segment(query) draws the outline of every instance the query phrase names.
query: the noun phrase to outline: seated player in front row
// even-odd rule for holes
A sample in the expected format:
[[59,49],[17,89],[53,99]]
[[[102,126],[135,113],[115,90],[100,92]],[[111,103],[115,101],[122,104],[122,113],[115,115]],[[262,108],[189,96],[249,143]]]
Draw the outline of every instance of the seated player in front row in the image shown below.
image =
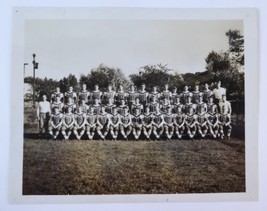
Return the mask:
[[197,125],[196,127],[197,122],[196,119],[196,115],[194,113],[193,107],[190,107],[188,111],[185,116],[185,123],[187,131],[187,133],[190,139],[193,139],[195,135],[197,130]]
[[164,125],[163,127],[164,121],[163,116],[161,112],[160,113],[160,108],[158,107],[156,107],[156,113],[153,114],[153,134],[155,135],[156,139],[160,139],[160,138],[164,131]]
[[74,116],[75,123],[74,124],[74,131],[73,129],[74,134],[79,141],[85,132],[86,118],[86,112],[85,114],[82,110],[82,107],[78,107],[78,111],[77,112]]
[[67,111],[63,116],[62,134],[64,137],[64,139],[69,139],[69,138],[72,133],[72,131],[74,127],[74,114],[72,113],[72,109],[73,108],[69,107],[68,106]]
[[59,108],[56,107],[54,110],[54,111],[51,115],[49,123],[49,134],[51,134],[55,140],[57,138],[61,129],[61,128],[63,121],[63,114],[59,112]]
[[128,137],[131,132],[132,132],[131,117],[131,116],[128,111],[128,108],[123,108],[125,109],[123,113],[123,114],[120,115],[121,124],[120,125],[120,132],[125,139],[128,140]]
[[120,119],[120,118],[117,112],[117,108],[115,108],[112,110],[112,114],[110,114],[110,128],[109,126],[110,133],[113,139],[116,140],[118,136],[119,131]]
[[142,129],[143,116],[140,111],[139,109],[135,109],[133,114],[132,115],[131,119],[132,123],[132,128],[133,134],[135,139],[138,140],[139,136],[141,135]]
[[95,130],[97,125],[97,116],[94,112],[94,108],[92,106],[89,110],[88,114],[86,116],[86,133],[90,141],[91,140],[92,140],[95,134]]
[[97,132],[99,136],[100,136],[102,140],[105,140],[105,138],[107,135],[109,131],[110,123],[109,114],[105,111],[105,107],[102,107],[100,112],[97,117]]
[[143,133],[148,140],[150,140],[150,136],[152,132],[153,124],[153,118],[151,113],[150,112],[149,106],[148,108],[147,106],[145,113],[143,115]]
[[200,134],[201,138],[204,138],[206,135],[208,131],[208,127],[207,114],[205,108],[206,107],[200,107],[198,111],[197,118],[197,125],[198,133]]
[[164,117],[164,123],[165,133],[168,139],[169,141],[173,135],[174,131],[174,124],[175,120],[174,116],[172,112],[172,108],[170,107],[167,108],[167,113],[163,115]]
[[185,123],[185,116],[182,111],[182,107],[177,107],[177,113],[176,111],[174,126],[175,124],[175,132],[178,138],[181,139],[183,134],[184,134],[185,126],[184,127]]

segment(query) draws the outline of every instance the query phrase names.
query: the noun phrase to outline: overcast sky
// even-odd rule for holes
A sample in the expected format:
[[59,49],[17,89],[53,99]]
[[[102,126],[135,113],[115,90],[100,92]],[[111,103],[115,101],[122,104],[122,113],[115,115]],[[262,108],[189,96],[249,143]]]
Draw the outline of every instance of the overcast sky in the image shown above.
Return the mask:
[[78,77],[82,74],[88,74],[92,68],[96,67],[102,63],[108,66],[121,68],[126,76],[133,73],[138,73],[138,69],[142,66],[149,64],[168,64],[168,67],[180,73],[205,71],[205,59],[209,52],[213,51],[228,50],[228,41],[224,33],[230,29],[238,29],[243,34],[243,22],[238,20],[207,21],[157,20],[106,20],[31,20],[26,22],[25,29],[25,61],[31,64],[26,67],[26,76],[32,75],[32,54],[36,53],[36,59],[39,64],[39,68],[36,73],[36,76],[42,78],[46,77],[50,78],[59,79],[72,73]]

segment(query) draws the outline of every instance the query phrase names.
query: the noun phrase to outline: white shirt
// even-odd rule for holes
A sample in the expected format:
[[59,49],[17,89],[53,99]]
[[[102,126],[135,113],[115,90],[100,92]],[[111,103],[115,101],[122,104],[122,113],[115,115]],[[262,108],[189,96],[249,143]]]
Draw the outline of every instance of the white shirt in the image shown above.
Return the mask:
[[226,95],[226,89],[221,87],[219,88],[215,88],[213,91],[213,93],[215,98],[221,100],[222,99],[222,95]]
[[39,113],[47,113],[47,112],[51,113],[50,103],[47,101],[42,101],[40,102],[39,102],[37,110],[37,114],[39,115]]

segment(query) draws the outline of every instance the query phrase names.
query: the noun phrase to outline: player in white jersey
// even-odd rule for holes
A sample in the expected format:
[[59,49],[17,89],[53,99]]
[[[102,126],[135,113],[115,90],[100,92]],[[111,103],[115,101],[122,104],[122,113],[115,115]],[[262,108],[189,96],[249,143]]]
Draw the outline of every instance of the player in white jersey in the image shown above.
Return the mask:
[[64,102],[63,104],[59,96],[57,96],[55,101],[53,101],[53,103],[51,105],[52,111],[54,111],[55,107],[59,108],[59,111],[62,112],[63,112],[64,104]]
[[101,110],[101,106],[98,99],[94,99],[94,104],[90,106],[92,107],[89,108],[93,108],[94,113],[98,115],[99,114]]
[[91,92],[91,103],[94,103],[96,99],[100,104],[101,102],[102,93],[99,89],[99,86],[97,85],[95,85],[95,89]]
[[73,91],[73,88],[74,87],[70,86],[68,91],[67,92],[66,91],[64,95],[65,97],[65,102],[69,101],[68,100],[68,98],[71,98],[73,102],[76,102],[77,98],[77,96],[76,92]]
[[86,133],[89,139],[92,140],[95,134],[95,132],[97,124],[97,116],[94,112],[94,108],[91,107],[89,110],[88,114],[86,116]]
[[196,104],[199,103],[199,98],[203,96],[203,93],[199,91],[199,85],[195,85],[195,89],[192,93],[192,102]]
[[152,114],[156,113],[156,108],[159,107],[159,103],[157,102],[155,97],[152,97],[152,102],[149,103],[148,106],[147,106]]
[[213,94],[212,90],[209,89],[209,86],[206,82],[204,86],[205,86],[205,87],[203,91],[203,100],[206,104],[208,102],[209,98],[213,96]]
[[106,93],[105,91],[102,96],[103,100],[102,100],[104,104],[108,104],[110,99],[111,99],[111,102],[114,103],[115,99],[115,94],[116,94],[114,90],[112,90],[112,85],[110,85],[112,84],[108,85],[108,89]]
[[230,140],[231,130],[232,130],[231,121],[231,114],[227,111],[226,107],[222,107],[221,113],[219,115],[219,121],[220,133],[221,139],[224,139],[225,138],[225,134],[226,132],[226,137],[229,141]]
[[76,114],[75,112],[74,119],[74,128],[73,130],[74,134],[79,141],[85,132],[86,118],[86,113],[84,113],[81,107],[78,107],[78,110]]
[[141,89],[138,93],[138,97],[140,101],[140,102],[143,106],[143,109],[145,109],[147,105],[148,101],[148,91],[147,93],[145,84],[142,84]]
[[164,131],[164,125],[163,127],[164,121],[163,116],[161,112],[160,113],[160,108],[158,107],[157,106],[156,111],[153,115],[153,134],[155,135],[156,139],[160,139],[160,138]]
[[180,95],[180,99],[182,104],[185,104],[187,101],[188,97],[192,97],[192,93],[189,91],[188,90],[188,86],[186,85],[184,86],[184,90]]
[[81,100],[85,101],[86,104],[88,104],[90,99],[90,93],[91,92],[87,91],[87,87],[85,83],[84,85],[83,83],[81,91],[78,93],[79,97],[79,102],[83,101]]
[[59,112],[59,109],[57,108],[55,108],[55,110],[51,115],[49,123],[49,134],[51,134],[51,137],[52,135],[55,140],[57,138],[60,132],[63,120],[63,114]]
[[157,103],[158,101],[159,103],[160,98],[160,94],[157,90],[157,86],[154,86],[152,92],[149,93],[149,103],[153,102],[153,97]]
[[[219,124],[217,111],[217,107],[216,105],[212,103],[215,106],[210,106],[210,109],[208,109],[207,118],[209,130],[210,135],[214,138],[216,138],[218,134],[219,130]],[[211,96],[209,99],[210,102],[214,99]],[[210,100],[211,98],[212,100]]]
[[160,106],[161,109],[161,113],[167,113],[167,111],[170,107],[172,110],[172,105],[171,105],[169,100],[166,98],[164,98],[163,102]]
[[121,104],[117,107],[118,111],[119,114],[123,114],[123,113],[126,107],[128,110],[128,106],[126,104],[125,100],[121,100]]
[[181,139],[183,134],[184,134],[185,128],[185,116],[182,111],[182,107],[177,107],[177,110],[175,114],[175,123],[174,121],[175,128],[175,132],[178,138]]
[[129,93],[128,91],[127,100],[130,112],[131,110],[132,112],[132,106],[135,102],[136,97],[138,97],[138,94],[135,90],[135,86],[133,85],[132,84]]
[[197,126],[196,123],[197,125],[196,114],[195,116],[194,111],[192,107],[190,107],[188,111],[185,115],[185,124],[187,132],[187,136],[188,135],[190,139],[193,139],[195,135],[197,130]]
[[229,114],[233,113],[232,112],[231,104],[230,102],[226,100],[226,95],[222,95],[222,99],[220,103],[219,102],[220,113],[224,112],[223,111]]
[[126,92],[125,92],[123,87],[121,83],[119,86],[119,89],[116,94],[116,104],[117,106],[121,105],[121,101],[124,100],[126,100],[127,94],[126,96]]
[[197,128],[198,132],[202,139],[203,138],[206,136],[206,135],[208,131],[208,119],[206,111],[204,107],[200,107],[199,111],[198,109],[197,118]]
[[107,113],[112,114],[114,109],[116,108],[116,106],[113,102],[113,99],[109,98],[108,101],[109,102],[105,105],[105,109]]
[[168,107],[167,111],[168,112],[163,115],[164,120],[164,124],[165,132],[167,138],[169,141],[172,137],[174,133],[174,127],[175,117],[173,113],[172,112],[172,108],[170,107]]
[[135,103],[132,105],[132,109],[131,114],[136,113],[136,110],[139,110],[139,113],[142,113],[144,109],[143,104],[140,104],[140,101],[138,97],[135,99]]
[[136,141],[137,140],[138,140],[140,136],[142,131],[143,115],[141,114],[139,109],[136,109],[134,113],[133,113],[131,117],[132,125],[132,129],[133,135]]
[[67,112],[63,115],[62,130],[62,134],[66,140],[69,139],[69,138],[72,133],[72,129],[73,131],[75,121],[74,118],[74,114],[72,112],[72,108],[70,107],[68,107]]
[[37,117],[39,121],[39,130],[40,136],[42,133],[44,129],[45,133],[49,132],[48,131],[48,124],[51,112],[51,106],[47,99],[46,95],[43,95],[42,97],[42,101],[39,102],[37,108]]
[[85,100],[82,99],[80,103],[79,108],[81,108],[82,112],[86,114],[87,114],[89,110],[89,106],[86,104]]
[[226,89],[222,87],[221,86],[221,81],[219,81],[217,82],[217,86],[214,90],[213,88],[214,102],[215,104],[219,104],[220,103],[222,99],[222,95],[226,95]]
[[118,135],[119,131],[119,126],[121,122],[120,120],[120,116],[117,112],[117,108],[115,108],[112,110],[112,114],[110,114],[110,124],[109,128],[110,132],[111,135],[114,140],[117,140]]
[[100,136],[102,140],[105,140],[105,138],[109,131],[110,125],[110,114],[106,113],[105,109],[106,108],[102,107],[100,112],[97,117],[97,132],[99,136]]
[[143,133],[148,140],[150,140],[150,136],[152,132],[153,126],[153,117],[151,112],[150,114],[150,110],[148,106],[145,110],[145,113],[143,115]]
[[124,114],[120,115],[121,124],[120,125],[120,132],[122,136],[123,136],[125,140],[129,140],[128,139],[129,134],[132,132],[132,127],[131,116],[128,111],[128,108],[125,108]]
[[56,102],[56,98],[59,97],[61,102],[63,102],[64,98],[64,96],[62,92],[60,92],[60,88],[58,87],[56,87],[56,89],[51,95],[51,102],[52,104],[55,100]]
[[74,103],[72,98],[70,96],[68,99],[67,97],[67,102],[64,107],[64,112],[66,113],[69,107],[71,108],[71,112],[73,113],[76,112],[76,104]]

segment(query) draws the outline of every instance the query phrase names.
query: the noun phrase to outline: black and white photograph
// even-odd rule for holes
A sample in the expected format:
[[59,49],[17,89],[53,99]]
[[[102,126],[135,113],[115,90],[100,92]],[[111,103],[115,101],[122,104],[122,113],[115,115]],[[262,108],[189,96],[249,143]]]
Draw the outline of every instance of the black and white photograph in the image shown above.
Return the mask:
[[[98,9],[99,13],[88,10],[97,18],[77,18],[77,14],[84,14],[86,10],[60,8],[58,13],[60,18],[26,18],[21,26],[14,29],[13,36],[21,37],[22,45],[15,41],[14,45],[19,47],[15,54],[21,56],[14,70],[21,71],[17,80],[21,85],[22,101],[18,103],[22,117],[21,125],[15,126],[21,129],[22,162],[20,183],[22,196],[51,196],[55,195],[68,196],[76,195],[93,196],[169,195],[202,194],[245,194],[254,183],[248,182],[255,177],[247,176],[248,142],[254,141],[247,138],[246,131],[247,122],[246,92],[251,83],[245,83],[249,69],[246,64],[250,64],[250,58],[247,54],[246,44],[251,40],[247,31],[245,20],[241,18],[207,18],[204,11],[200,12],[204,18],[174,18],[170,15],[156,18],[146,18],[146,10],[139,11],[140,17],[130,10],[119,9],[117,14],[122,14],[114,17],[112,9]],[[18,16],[28,14],[29,8],[15,8],[13,16]],[[15,33],[20,27],[23,35]],[[151,14],[157,14],[158,10],[150,10]],[[176,14],[172,10],[163,14]]]

